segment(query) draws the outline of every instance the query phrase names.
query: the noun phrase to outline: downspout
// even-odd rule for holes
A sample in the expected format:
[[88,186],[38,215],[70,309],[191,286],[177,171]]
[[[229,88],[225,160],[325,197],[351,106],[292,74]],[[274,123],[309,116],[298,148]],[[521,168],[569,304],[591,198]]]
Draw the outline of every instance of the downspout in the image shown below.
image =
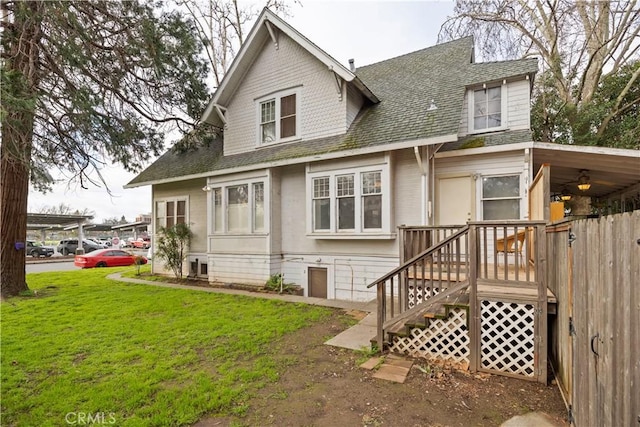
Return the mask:
[[428,213],[429,225],[435,225],[435,220],[433,212],[433,208],[435,196],[435,155],[444,144],[444,142],[435,146],[427,146],[428,154],[428,160],[427,162],[429,174],[429,184],[430,189],[428,197]]
[[421,212],[420,225],[427,225],[427,215],[430,215],[430,205],[428,210],[427,207],[428,200],[427,193],[427,177],[428,171],[424,167],[420,153],[420,147],[414,145],[414,153],[421,175]]

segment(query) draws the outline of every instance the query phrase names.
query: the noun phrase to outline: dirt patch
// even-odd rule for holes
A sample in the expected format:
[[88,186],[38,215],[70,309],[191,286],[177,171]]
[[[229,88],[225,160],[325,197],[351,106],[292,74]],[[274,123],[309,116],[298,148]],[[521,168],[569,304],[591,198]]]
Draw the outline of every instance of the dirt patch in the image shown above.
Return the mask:
[[349,322],[353,323],[353,313],[336,310],[330,319],[287,336],[277,344],[276,356],[288,365],[277,382],[268,384],[247,402],[249,408],[245,415],[236,417],[206,417],[194,426],[200,427],[221,426],[410,426],[497,426],[513,416],[534,411],[546,412],[560,426],[566,426],[566,413],[562,398],[556,386],[547,386],[533,382],[492,375],[461,372],[446,366],[433,366],[420,359],[416,359],[405,382],[401,384],[373,378],[374,371],[358,367],[369,358],[361,352],[324,345],[325,341],[348,327]]

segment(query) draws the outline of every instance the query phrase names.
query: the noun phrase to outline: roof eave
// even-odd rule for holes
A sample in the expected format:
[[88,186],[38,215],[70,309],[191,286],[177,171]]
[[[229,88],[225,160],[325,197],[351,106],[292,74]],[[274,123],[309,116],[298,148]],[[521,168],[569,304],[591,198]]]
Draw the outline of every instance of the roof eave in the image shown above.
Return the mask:
[[434,145],[457,141],[458,134],[448,134],[433,137],[402,141],[396,143],[376,145],[348,150],[343,150],[320,154],[314,154],[302,157],[297,157],[272,161],[263,162],[237,167],[208,171],[195,174],[166,178],[135,183],[130,182],[124,186],[125,189],[176,182],[242,172],[260,169],[307,163],[375,153],[411,148],[417,146]]

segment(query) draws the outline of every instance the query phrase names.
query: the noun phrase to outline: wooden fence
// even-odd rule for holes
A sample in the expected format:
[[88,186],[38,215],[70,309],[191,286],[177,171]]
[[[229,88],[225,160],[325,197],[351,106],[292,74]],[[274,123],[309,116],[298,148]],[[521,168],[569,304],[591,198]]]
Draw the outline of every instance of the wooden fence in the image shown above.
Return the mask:
[[570,410],[570,417],[576,426],[638,426],[640,422],[640,211],[592,219],[582,219],[552,225],[547,228],[548,267],[547,272],[548,283],[558,300],[557,315],[551,323],[552,337],[552,356],[559,380]]

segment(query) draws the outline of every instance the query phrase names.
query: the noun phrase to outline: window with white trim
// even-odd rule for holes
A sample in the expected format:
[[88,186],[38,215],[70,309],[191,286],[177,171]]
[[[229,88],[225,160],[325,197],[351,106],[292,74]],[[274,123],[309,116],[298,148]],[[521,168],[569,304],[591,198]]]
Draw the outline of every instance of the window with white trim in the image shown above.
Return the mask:
[[520,180],[520,175],[507,175],[505,176],[486,176],[482,178],[482,204],[483,220],[497,220],[520,219],[520,205],[521,201]]
[[156,201],[155,218],[156,216],[156,230],[159,230],[162,226],[168,228],[180,223],[187,223],[187,217],[186,212],[187,200],[186,199],[169,199]]
[[485,130],[503,127],[503,117],[502,113],[503,107],[502,90],[502,86],[494,86],[473,91],[473,112],[472,119],[473,125],[472,130],[477,131]]
[[313,207],[312,206],[313,214],[313,231],[319,231],[330,230],[331,219],[330,198],[330,189],[329,177],[320,177],[316,178],[313,178],[313,197],[312,201]]
[[297,91],[291,90],[279,94],[258,100],[259,130],[259,145],[266,145],[296,139],[299,135],[299,97]]
[[214,234],[222,234],[226,233],[237,234],[265,233],[267,221],[265,214],[265,181],[251,181],[249,182],[235,183],[220,187],[216,187],[211,190],[213,203],[211,230]]
[[310,190],[311,194],[309,219],[310,223],[310,233],[319,235],[326,234],[344,235],[365,234],[381,234],[390,232],[390,214],[388,166],[383,166],[362,168],[346,171],[317,172],[309,175]]

